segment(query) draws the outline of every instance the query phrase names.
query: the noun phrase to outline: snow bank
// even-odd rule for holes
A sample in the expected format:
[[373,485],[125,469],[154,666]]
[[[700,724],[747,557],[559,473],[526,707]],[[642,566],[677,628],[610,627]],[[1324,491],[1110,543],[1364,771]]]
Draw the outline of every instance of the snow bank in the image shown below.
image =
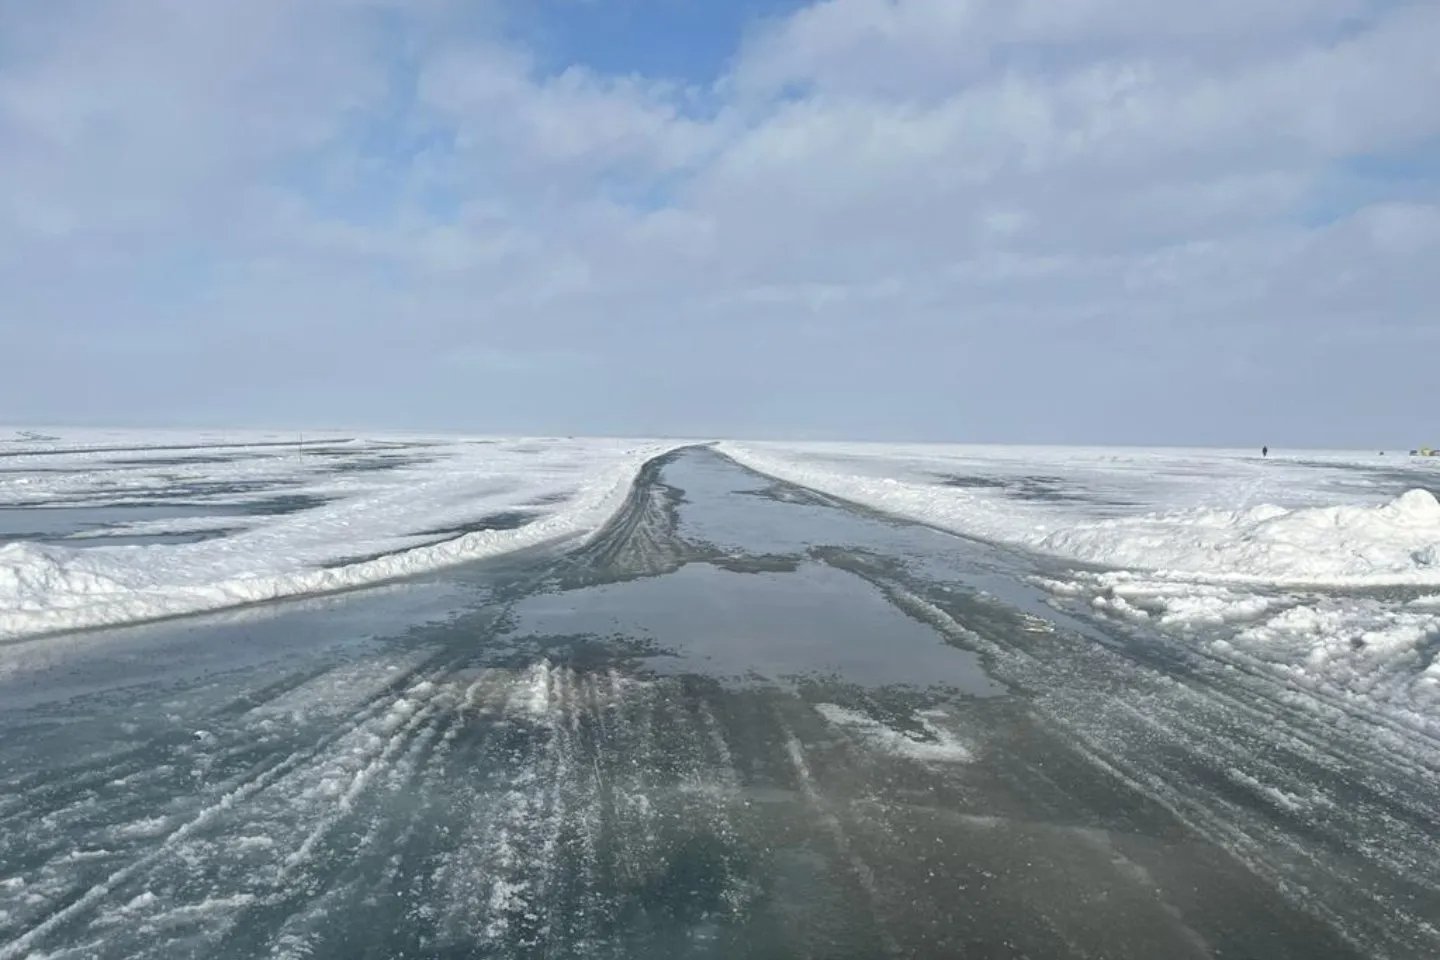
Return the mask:
[[1343,586],[1440,584],[1440,502],[1427,490],[1414,489],[1385,504],[1288,509],[1270,505],[1232,511],[1199,510],[1081,524],[1043,536],[1031,544],[1044,552],[1119,567],[1153,570],[1187,579]]
[[[248,526],[236,534],[196,543],[77,548],[62,542],[15,542],[0,547],[0,638],[134,622],[300,595],[347,589],[505,553],[557,540],[593,534],[621,505],[643,463],[675,446],[664,442],[586,441],[433,444],[425,447],[426,462],[387,472],[369,470],[288,479],[284,492],[321,492],[332,499],[315,508],[281,515],[243,518]],[[474,519],[478,514],[522,504],[532,521],[513,529],[482,529],[436,543],[433,529]],[[35,477],[47,497],[83,486],[92,493],[116,483],[102,479],[116,470],[99,464],[93,469]],[[292,458],[280,469],[266,462],[263,469],[295,472],[320,469]],[[224,475],[226,466],[202,463],[192,469]]]
[[[1440,585],[1440,502],[1426,489],[1413,489],[1384,502],[1315,506],[1261,504],[1234,509],[1199,507],[1144,512],[1146,507],[1167,506],[1156,497],[1154,477],[1136,477],[1127,489],[1108,476],[1107,497],[1087,497],[1074,491],[1093,492],[1094,467],[1078,478],[1053,451],[1048,461],[1031,461],[1028,468],[1062,475],[1043,476],[1054,502],[1030,490],[1023,501],[1006,496],[1000,480],[992,487],[950,486],[918,475],[936,476],[956,464],[934,453],[926,471],[882,448],[866,460],[863,447],[846,447],[843,454],[818,454],[812,449],[726,443],[723,452],[761,472],[897,515],[970,536],[1020,545],[1069,560],[1139,570],[1195,581],[1277,583],[1338,586]],[[1203,471],[1195,471],[1195,485],[1235,488],[1232,459],[1213,457],[1208,485]],[[1303,470],[1282,464],[1276,470],[1289,481],[1303,483]],[[1128,454],[1130,461],[1157,466],[1165,455],[1152,452],[1144,456]],[[1194,454],[1185,456],[1186,469],[1195,470]],[[1130,511],[1117,510],[1116,502],[1132,504]]]
[[1433,595],[1411,596],[1407,590],[1307,590],[1199,583],[1132,571],[1076,571],[1069,579],[1044,581],[1042,585],[1058,596],[1086,602],[1098,613],[1125,622],[1149,626],[1203,649],[1213,658],[1274,679],[1288,687],[1366,710],[1376,710],[1410,728],[1440,738],[1440,600]]

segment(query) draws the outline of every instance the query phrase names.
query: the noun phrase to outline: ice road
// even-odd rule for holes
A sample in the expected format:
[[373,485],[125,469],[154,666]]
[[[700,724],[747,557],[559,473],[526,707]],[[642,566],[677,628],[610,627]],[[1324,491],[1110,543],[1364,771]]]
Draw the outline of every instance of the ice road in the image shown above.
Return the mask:
[[1276,675],[1046,589],[1059,561],[897,520],[747,470],[710,449],[691,448],[652,460],[611,522],[582,549],[541,546],[358,591],[156,623],[6,641],[0,683],[0,960],[171,957],[1103,957],[1432,958],[1440,951],[1440,742],[1380,709],[1286,684]]

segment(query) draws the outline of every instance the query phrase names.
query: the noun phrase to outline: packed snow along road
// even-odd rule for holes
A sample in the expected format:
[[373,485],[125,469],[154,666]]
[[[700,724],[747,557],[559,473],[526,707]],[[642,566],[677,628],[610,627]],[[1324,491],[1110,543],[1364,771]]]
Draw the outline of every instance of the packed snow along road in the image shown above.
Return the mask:
[[1019,544],[1059,557],[1108,566],[1152,571],[1212,582],[1279,583],[1324,586],[1440,586],[1440,460],[1315,452],[1282,459],[1224,450],[1156,450],[1112,448],[998,448],[933,445],[725,443],[722,450],[752,468],[862,504],[974,537]]
[[549,545],[363,590],[146,625],[9,641],[0,697],[0,959],[101,957],[1105,957],[1430,958],[1440,953],[1440,742],[1368,702],[1344,700],[1047,586],[1072,576],[1066,563],[886,517],[746,470],[708,450],[690,449],[647,464],[618,514],[584,546]]
[[627,440],[310,437],[264,433],[197,435],[192,433],[94,431],[57,435],[28,432],[0,445],[0,637],[141,621],[286,597],[345,589],[594,532],[619,508],[641,464],[674,444]]

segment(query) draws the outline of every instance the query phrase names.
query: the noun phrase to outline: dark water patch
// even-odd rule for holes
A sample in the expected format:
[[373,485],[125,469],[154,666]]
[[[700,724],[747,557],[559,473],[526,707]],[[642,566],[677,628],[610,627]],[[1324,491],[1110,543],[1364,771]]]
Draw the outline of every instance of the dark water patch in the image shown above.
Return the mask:
[[107,461],[102,465],[123,468],[149,466],[178,466],[237,463],[250,460],[273,459],[273,455],[248,454],[224,455],[197,455],[192,456],[176,457],[151,457],[116,459]]
[[524,506],[540,507],[566,503],[574,498],[576,491],[560,491],[543,495],[530,499]]
[[[108,546],[191,543],[220,538],[237,532],[235,528],[219,526],[200,529],[150,534],[125,532],[125,527],[133,523],[196,517],[211,518],[251,516],[274,517],[298,513],[330,502],[331,498],[306,494],[291,494],[254,500],[201,502],[167,498],[155,500],[131,499],[100,505],[71,505],[62,501],[21,508],[0,506],[0,542],[31,541],[58,543],[81,548]],[[233,487],[216,487],[233,494]],[[101,535],[74,538],[75,534]]]
[[785,573],[794,572],[804,558],[797,555],[770,554],[760,555],[733,555],[719,556],[706,561],[713,565],[734,573]]
[[454,525],[417,531],[414,536],[452,538],[475,532],[495,530],[514,530],[527,525],[535,520],[541,514],[519,510],[509,510],[492,513],[479,518]]
[[[0,507],[0,541],[21,541],[63,542],[75,546],[86,546],[118,543],[116,538],[105,538],[93,544],[88,538],[68,539],[75,534],[101,532],[108,528],[116,528],[116,537],[132,536],[122,530],[128,523],[186,519],[194,517],[211,517],[223,512],[210,505],[168,504],[120,504],[95,507]],[[182,536],[191,536],[195,531],[186,531]]]
[[[109,522],[121,523],[154,517],[187,516],[275,516],[291,514],[317,507],[336,499],[315,494],[285,494],[249,500],[209,499],[197,497],[197,493],[223,497],[274,489],[275,484],[217,484],[202,490],[174,488],[150,491],[127,491],[118,499],[96,504],[94,495],[47,499],[22,507],[0,507],[0,511],[30,512],[36,514],[92,514],[101,518],[100,525]],[[0,519],[0,530],[6,525]]]
[[404,468],[419,466],[435,462],[434,458],[393,454],[358,456],[327,465],[324,472],[337,474],[384,472]]
[[1088,503],[1117,505],[1124,505],[1124,502],[1101,497],[1080,490],[1062,481],[1054,481],[1038,478],[1025,478],[1006,488],[1006,495],[1018,500],[1047,503]]
[[943,474],[936,476],[942,486],[966,489],[1002,489],[1007,486],[1006,482],[995,478],[980,476],[950,475]]
[[351,445],[344,445],[336,446],[308,443],[294,445],[293,455],[299,458],[315,458],[363,456],[368,452],[368,448]]
[[270,497],[262,499],[220,505],[236,512],[248,515],[275,516],[289,515],[316,508],[332,501],[334,498],[313,494],[290,494]]
[[[244,481],[211,481],[175,478],[175,482],[162,486],[145,487],[133,486],[120,487],[118,483],[101,483],[85,493],[50,498],[34,502],[35,507],[75,507],[116,508],[172,506],[196,507],[208,505],[223,511],[227,507],[234,507],[241,512],[252,512],[248,505],[268,502],[260,499],[229,503],[226,499],[302,487],[307,481],[296,478]],[[297,495],[306,497],[314,503],[325,501],[310,495]],[[103,496],[103,503],[95,502]],[[293,499],[287,496],[278,499]]]
[[241,531],[236,528],[215,528],[171,533],[139,534],[127,534],[122,532],[65,539],[60,542],[67,546],[82,548],[117,546],[177,545],[196,543],[227,537]]
[[0,468],[0,475],[17,475],[40,474],[68,475],[76,472],[73,468],[63,467],[51,467],[35,466],[13,467],[5,466]]
[[1005,496],[1022,501],[1049,503],[1083,503],[1101,506],[1120,507],[1137,506],[1136,502],[1110,496],[1104,496],[1085,490],[1065,478],[1046,475],[1036,475],[1016,477],[1000,477],[981,475],[962,475],[940,474],[935,476],[940,485],[957,489],[993,490],[1002,492]]
[[[0,451],[0,457],[41,456],[59,456],[77,454],[102,453],[111,454],[131,452],[144,453],[152,451],[196,450],[209,449],[238,449],[296,447],[296,440],[234,443],[224,442],[189,444],[147,445],[132,447],[103,446],[99,447],[70,447],[52,450]],[[347,444],[355,442],[353,438],[338,438],[322,441],[328,444]]]

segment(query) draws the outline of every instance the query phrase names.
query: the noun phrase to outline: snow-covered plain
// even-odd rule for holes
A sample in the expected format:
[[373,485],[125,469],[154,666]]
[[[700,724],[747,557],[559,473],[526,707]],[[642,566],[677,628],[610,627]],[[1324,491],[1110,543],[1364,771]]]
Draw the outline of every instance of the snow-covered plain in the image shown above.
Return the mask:
[[357,586],[594,532],[620,506],[641,464],[674,444],[608,439],[363,438],[338,432],[304,437],[293,433],[67,430],[0,431],[0,638],[136,621]]
[[720,449],[753,469],[860,504],[969,536],[1014,545],[1055,557],[1055,573],[1043,582],[1060,603],[1078,602],[1120,623],[1144,624],[1188,640],[1240,668],[1264,671],[1300,688],[1366,708],[1378,706],[1401,723],[1440,734],[1440,505],[1440,461],[1399,455],[1305,452],[1261,458],[1258,451],[987,447],[926,445],[726,443]]

